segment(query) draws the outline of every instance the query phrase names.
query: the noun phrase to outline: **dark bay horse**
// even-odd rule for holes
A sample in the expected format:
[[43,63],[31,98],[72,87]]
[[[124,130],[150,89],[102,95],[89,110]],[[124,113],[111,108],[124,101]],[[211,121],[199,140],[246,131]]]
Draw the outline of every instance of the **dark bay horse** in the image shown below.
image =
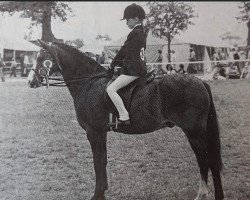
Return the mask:
[[[146,83],[133,92],[131,96],[129,111],[131,122],[130,131],[125,134],[141,134],[151,132],[166,127],[166,122],[170,122],[179,127],[183,130],[196,156],[200,170],[201,176],[198,195],[194,200],[199,200],[208,195],[207,183],[208,179],[208,171],[211,169],[215,192],[215,200],[222,200],[224,197],[220,173],[222,166],[222,162],[220,150],[220,140],[219,131],[216,113],[211,91],[209,85],[195,77],[187,75],[175,74],[155,79],[150,83]],[[42,82],[41,69],[47,68],[44,63],[49,62],[50,71],[48,75],[55,71],[60,71],[74,101],[77,119],[81,127],[85,130],[92,149],[96,179],[95,191],[92,200],[101,200],[105,199],[105,192],[108,188],[106,168],[107,164],[107,149],[106,145],[107,137],[107,125],[109,121],[109,114],[113,105],[107,106],[105,99],[106,87],[110,79],[107,75],[107,70],[85,54],[74,48],[68,45],[61,43],[48,44],[42,41],[39,41],[44,51],[38,56],[36,65],[30,82],[30,86],[37,84],[38,81]],[[129,90],[128,87],[123,90]]]

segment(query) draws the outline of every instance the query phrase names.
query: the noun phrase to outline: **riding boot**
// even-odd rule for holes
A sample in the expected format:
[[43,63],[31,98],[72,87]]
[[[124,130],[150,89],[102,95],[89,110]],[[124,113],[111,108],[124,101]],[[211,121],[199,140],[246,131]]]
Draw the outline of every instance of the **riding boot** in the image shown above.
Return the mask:
[[124,121],[119,119],[117,122],[117,129],[122,129],[130,126],[130,119]]

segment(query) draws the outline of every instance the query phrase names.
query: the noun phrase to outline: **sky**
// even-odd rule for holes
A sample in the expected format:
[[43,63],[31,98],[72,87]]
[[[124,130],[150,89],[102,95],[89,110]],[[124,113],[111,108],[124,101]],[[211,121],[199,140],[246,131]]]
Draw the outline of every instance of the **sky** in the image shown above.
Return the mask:
[[[83,2],[78,1],[69,3],[74,12],[74,16],[69,16],[67,21],[64,23],[57,19],[52,19],[52,31],[57,38],[68,40],[69,39],[82,38],[86,44],[93,42],[98,34],[107,34],[115,41],[131,32],[126,25],[126,21],[119,21],[123,16],[123,12],[126,6],[130,5],[133,2],[109,2],[107,1]],[[245,23],[238,23],[238,21],[234,18],[239,15],[239,7],[238,9],[239,2],[208,2],[185,2],[192,5],[195,12],[199,16],[192,21],[196,24],[191,26],[187,30],[177,37],[185,41],[190,41],[194,40],[203,41],[217,41],[220,35],[227,32],[231,32],[242,37],[245,41],[247,37],[247,27]],[[10,17],[0,15],[0,26],[1,28],[0,37],[4,37],[11,40],[12,38],[19,39],[23,38],[24,34],[28,34],[28,28],[30,20],[21,18],[16,13],[14,16]],[[41,38],[41,28],[34,28],[34,32],[31,39],[36,39]],[[146,5],[145,7],[146,2],[134,2],[145,8],[147,13]]]

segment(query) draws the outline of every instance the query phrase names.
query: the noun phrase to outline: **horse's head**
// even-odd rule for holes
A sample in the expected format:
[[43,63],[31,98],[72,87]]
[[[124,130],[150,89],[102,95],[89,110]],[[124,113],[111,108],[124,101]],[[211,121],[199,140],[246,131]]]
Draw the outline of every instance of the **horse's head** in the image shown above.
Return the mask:
[[53,55],[53,46],[46,43],[40,40],[38,40],[42,48],[40,51],[37,56],[36,61],[33,66],[33,67],[28,76],[28,85],[32,88],[36,88],[42,86],[42,83],[44,80],[45,79],[48,85],[48,77],[53,73],[57,71],[60,71],[60,67],[58,65],[54,56]]
[[29,75],[28,82],[30,87],[37,87],[41,86],[44,79],[47,81],[47,87],[48,85],[48,77],[53,73],[57,71],[61,72],[62,75],[65,82],[71,82],[78,79],[78,80],[83,79],[87,80],[87,78],[102,76],[106,74],[107,70],[98,63],[84,53],[73,47],[64,43],[56,42],[50,45],[40,40],[38,40],[42,49],[38,55],[36,61],[34,68]]

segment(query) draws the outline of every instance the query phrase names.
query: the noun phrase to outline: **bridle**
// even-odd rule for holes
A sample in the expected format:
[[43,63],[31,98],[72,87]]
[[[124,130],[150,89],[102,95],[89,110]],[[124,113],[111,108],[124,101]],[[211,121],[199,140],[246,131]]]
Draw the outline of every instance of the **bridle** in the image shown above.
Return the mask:
[[[46,81],[46,86],[48,89],[50,85],[49,82],[49,76],[50,68],[51,68],[53,64],[51,60],[48,59],[44,60],[42,65],[44,66],[37,70],[33,69],[32,69],[34,72],[36,76],[36,78],[38,82],[39,84],[40,82],[38,78],[40,75],[43,79],[44,77]],[[47,62],[48,64],[48,65],[46,64]]]
[[[36,70],[37,69],[32,69],[34,72],[36,76],[37,81],[40,83],[40,82],[38,79],[39,76],[43,78],[45,78],[46,82],[45,84],[41,83],[42,86],[46,85],[47,89],[48,88],[51,86],[60,86],[58,87],[66,86],[66,83],[70,83],[82,81],[88,78],[91,79],[104,77],[108,76],[108,74],[107,72],[99,74],[93,75],[89,75],[83,76],[79,78],[71,80],[64,81],[63,79],[59,78],[53,78],[49,77],[50,68],[51,68],[53,64],[51,60],[47,59],[43,61],[42,66],[40,69]],[[55,50],[56,63],[60,70],[62,70],[62,66],[61,68],[57,55],[57,53]],[[49,83],[49,80],[53,80],[58,81],[60,82],[53,83]],[[62,85],[63,84],[65,85]]]

